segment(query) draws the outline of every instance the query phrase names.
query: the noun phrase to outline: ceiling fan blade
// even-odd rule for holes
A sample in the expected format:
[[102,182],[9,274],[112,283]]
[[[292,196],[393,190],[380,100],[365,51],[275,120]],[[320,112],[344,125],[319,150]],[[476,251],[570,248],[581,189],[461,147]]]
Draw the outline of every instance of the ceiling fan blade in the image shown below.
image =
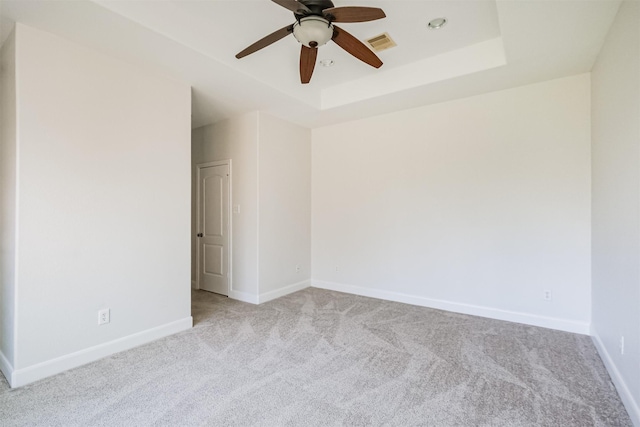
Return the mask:
[[295,13],[303,14],[306,13],[311,13],[311,11],[308,7],[301,3],[295,0],[271,0],[275,3]]
[[316,61],[317,55],[317,48],[310,48],[303,45],[301,46],[300,63],[300,78],[302,84],[306,84],[310,82],[314,69]]
[[332,40],[349,53],[360,60],[376,68],[382,67],[383,63],[378,57],[378,56],[359,40],[346,31],[334,25],[334,34]]
[[240,59],[261,49],[268,46],[273,43],[279,40],[292,33],[293,29],[293,25],[288,25],[268,35],[249,46],[237,54],[236,53],[236,58]]
[[347,23],[365,22],[385,18],[386,16],[383,10],[379,8],[367,7],[334,7],[334,8],[323,9],[323,13],[331,22]]

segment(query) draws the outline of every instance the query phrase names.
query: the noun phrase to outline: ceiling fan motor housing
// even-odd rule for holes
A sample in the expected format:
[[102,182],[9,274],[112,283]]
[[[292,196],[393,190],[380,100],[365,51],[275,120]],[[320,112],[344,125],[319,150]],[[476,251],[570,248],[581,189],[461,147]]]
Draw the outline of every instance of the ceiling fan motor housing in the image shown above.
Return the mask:
[[319,16],[312,15],[307,17],[302,18],[294,24],[293,31],[294,37],[301,43],[307,47],[314,48],[324,45],[332,38],[334,30],[332,24],[327,20]]
[[[315,15],[322,16],[322,11],[326,9],[333,8],[334,6],[333,2],[329,0],[297,0],[302,4],[308,8]],[[307,15],[302,15],[295,13],[297,20]]]

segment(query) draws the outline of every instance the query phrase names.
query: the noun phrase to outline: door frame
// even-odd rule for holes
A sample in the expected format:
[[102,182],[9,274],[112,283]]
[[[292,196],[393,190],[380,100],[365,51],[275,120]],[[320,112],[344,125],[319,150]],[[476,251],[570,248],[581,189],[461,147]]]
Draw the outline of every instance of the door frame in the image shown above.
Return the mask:
[[227,294],[230,294],[232,289],[232,267],[233,263],[232,256],[232,225],[233,221],[232,214],[232,159],[226,159],[224,160],[201,163],[196,165],[196,225],[195,229],[196,249],[195,289],[200,290],[200,277],[199,273],[200,267],[200,258],[201,246],[198,240],[197,234],[201,232],[200,228],[201,214],[201,170],[208,167],[228,165],[229,174],[228,180],[229,184],[227,205],[228,227],[228,246],[227,267],[228,285]]

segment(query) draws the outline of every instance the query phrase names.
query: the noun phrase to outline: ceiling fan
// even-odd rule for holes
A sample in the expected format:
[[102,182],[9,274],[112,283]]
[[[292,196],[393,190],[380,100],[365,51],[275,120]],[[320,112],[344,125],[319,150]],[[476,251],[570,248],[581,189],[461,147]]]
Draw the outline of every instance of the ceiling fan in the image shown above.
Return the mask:
[[376,68],[382,66],[382,61],[365,45],[355,37],[346,31],[334,25],[333,22],[344,23],[354,23],[371,21],[387,17],[381,8],[351,6],[343,7],[335,7],[331,0],[271,0],[275,3],[293,12],[296,22],[286,26],[262,38],[237,54],[235,58],[242,58],[272,44],[288,35],[292,34],[302,44],[300,56],[300,75],[301,83],[306,84],[311,80],[317,57],[317,48],[332,40],[351,55]]

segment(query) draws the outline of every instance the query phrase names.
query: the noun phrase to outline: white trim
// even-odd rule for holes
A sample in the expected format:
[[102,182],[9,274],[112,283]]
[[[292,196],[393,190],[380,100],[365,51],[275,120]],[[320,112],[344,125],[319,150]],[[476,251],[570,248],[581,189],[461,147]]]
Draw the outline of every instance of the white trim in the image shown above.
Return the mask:
[[592,326],[591,330],[592,340],[609,374],[624,405],[626,410],[635,426],[640,426],[640,409],[639,402],[635,400],[626,383],[623,376],[619,372],[613,359],[604,345],[595,329]]
[[14,371],[13,367],[2,351],[0,351],[0,370],[10,384],[10,381]]
[[275,299],[298,291],[307,288],[311,286],[311,280],[307,279],[275,290],[263,293],[258,295],[258,300],[260,304],[266,302],[270,301]]
[[194,320],[190,316],[185,318],[153,328],[126,336],[121,338],[72,353],[25,368],[14,370],[9,380],[11,387],[19,387],[39,380],[86,364],[125,350],[133,348],[191,328]]
[[[196,235],[202,231],[199,231],[200,225],[200,206],[201,202],[200,197],[200,180],[201,169],[210,167],[227,165],[228,171],[227,218],[228,216],[227,232],[228,236],[227,245],[227,294],[231,295],[232,289],[233,277],[232,272],[233,262],[232,258],[233,251],[232,242],[233,218],[232,214],[233,212],[232,205],[233,201],[232,194],[232,159],[224,159],[226,160],[215,161],[198,164],[196,166]],[[198,290],[200,289],[199,277],[200,261],[200,247],[199,240],[196,240],[196,258],[195,287],[192,283],[192,288]]]
[[566,319],[554,318],[525,313],[509,311],[490,307],[479,306],[450,301],[427,298],[419,296],[346,284],[316,280],[312,278],[312,286],[314,287],[381,299],[438,309],[465,314],[525,324],[575,333],[588,335],[590,326],[588,322],[580,322]]
[[260,146],[261,148],[260,139],[261,139],[260,124],[261,113],[257,110],[256,115],[256,244],[255,248],[256,252],[256,281],[257,303],[259,303],[259,296],[261,275],[260,260],[260,206],[261,208],[260,199],[261,192],[260,189]]
[[[20,322],[20,308],[18,303],[21,290],[19,285],[21,276],[20,271],[21,238],[20,234],[21,226],[21,213],[20,209],[22,196],[20,189],[23,188],[21,184],[22,147],[21,140],[22,139],[21,130],[22,126],[16,125],[22,122],[21,102],[16,102],[15,107],[15,146],[15,201],[14,245],[13,249],[14,263],[13,304],[13,362],[15,363],[20,345],[18,341],[18,333]],[[17,84],[17,75],[20,64],[18,57],[14,51],[15,68],[14,72],[15,98],[17,100],[21,98],[20,89],[21,85]],[[23,24],[17,23],[14,29],[14,49],[17,49],[17,37],[18,27]],[[10,382],[10,377],[6,379]]]
[[227,159],[226,161],[228,165],[229,176],[228,183],[228,240],[227,242],[228,246],[228,269],[227,273],[228,279],[228,289],[230,293],[233,288],[233,182],[232,178],[233,176],[232,159]]
[[246,292],[234,290],[231,290],[228,297],[236,300],[253,304],[257,304],[259,303],[259,299],[258,295]]

